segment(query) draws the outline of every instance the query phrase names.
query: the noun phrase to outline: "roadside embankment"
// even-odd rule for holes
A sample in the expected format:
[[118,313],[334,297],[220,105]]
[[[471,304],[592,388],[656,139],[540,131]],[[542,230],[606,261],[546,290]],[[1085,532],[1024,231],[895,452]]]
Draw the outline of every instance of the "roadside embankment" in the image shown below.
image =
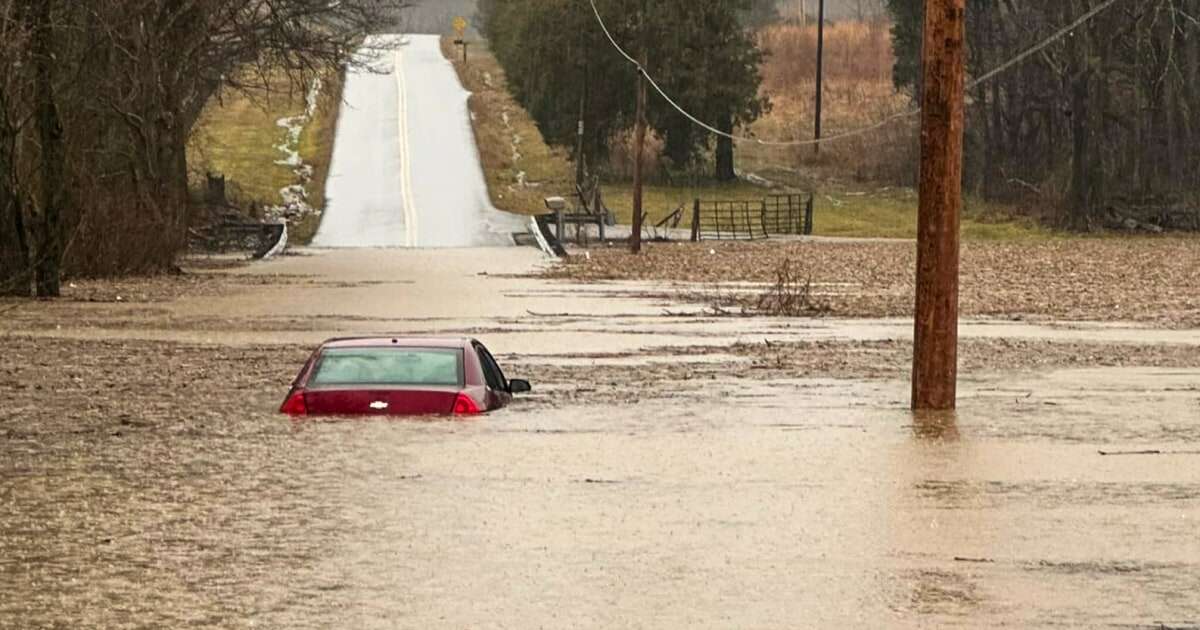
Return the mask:
[[548,146],[531,117],[515,100],[509,92],[504,72],[488,48],[485,41],[470,41],[467,63],[463,62],[461,50],[455,46],[451,38],[442,37],[442,51],[453,64],[464,87],[472,93],[469,102],[473,127],[492,202],[496,208],[518,214],[536,214],[545,211],[544,198],[548,196],[567,195],[574,185],[573,170],[565,152]]

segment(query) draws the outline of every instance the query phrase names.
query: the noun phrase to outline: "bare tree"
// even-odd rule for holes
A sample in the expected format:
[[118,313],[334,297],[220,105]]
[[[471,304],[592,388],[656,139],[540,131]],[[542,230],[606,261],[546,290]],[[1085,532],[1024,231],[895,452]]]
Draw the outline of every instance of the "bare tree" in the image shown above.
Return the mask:
[[[998,66],[1096,9],[1104,9],[1041,52],[973,90],[968,127],[967,182],[987,197],[1009,198],[1034,194],[1049,202],[1061,202],[1065,221],[1082,228],[1128,218],[1156,222],[1165,227],[1200,228],[1200,132],[1200,0],[1148,0],[1102,5],[1095,0],[1064,0],[1049,3],[1018,0],[973,0],[969,5],[970,69],[976,75]],[[900,11],[905,2],[893,0],[891,4],[899,28],[919,16]],[[912,41],[896,39],[901,60],[915,59],[918,52]]]
[[57,296],[60,272],[99,274],[152,271],[168,267],[185,244],[189,213],[186,145],[205,105],[222,90],[267,93],[284,78],[291,89],[303,89],[318,77],[348,65],[365,34],[397,23],[406,0],[139,0],[0,0],[2,73],[0,87],[0,218],[5,224],[0,253],[1,285],[19,294],[33,268],[38,295]]

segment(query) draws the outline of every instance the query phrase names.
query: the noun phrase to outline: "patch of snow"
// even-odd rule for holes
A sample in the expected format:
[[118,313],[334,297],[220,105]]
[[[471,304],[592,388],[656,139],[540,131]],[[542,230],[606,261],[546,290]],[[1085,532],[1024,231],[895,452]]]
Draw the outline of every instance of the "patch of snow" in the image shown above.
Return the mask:
[[778,183],[765,178],[754,173],[738,173],[741,179],[754,185],[767,188],[774,188],[778,187]]
[[311,182],[314,171],[313,167],[304,163],[299,151],[300,138],[304,130],[312,121],[317,111],[322,82],[316,79],[305,96],[306,104],[304,112],[298,115],[279,119],[276,124],[285,130],[284,142],[276,147],[285,157],[274,164],[291,167],[297,182],[280,189],[281,204],[266,208],[268,215],[277,218],[294,218],[316,212],[309,202],[307,187]]

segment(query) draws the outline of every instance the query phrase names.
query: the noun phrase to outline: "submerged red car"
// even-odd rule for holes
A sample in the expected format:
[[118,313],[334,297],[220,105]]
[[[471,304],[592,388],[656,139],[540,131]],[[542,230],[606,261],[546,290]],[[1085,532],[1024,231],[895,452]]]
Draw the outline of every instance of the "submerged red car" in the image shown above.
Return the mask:
[[334,339],[324,343],[310,357],[295,380],[279,412],[294,416],[372,415],[442,415],[469,416],[503,408],[511,402],[513,395],[531,391],[530,382],[523,380],[507,380],[491,353],[477,340],[465,338],[362,337]]

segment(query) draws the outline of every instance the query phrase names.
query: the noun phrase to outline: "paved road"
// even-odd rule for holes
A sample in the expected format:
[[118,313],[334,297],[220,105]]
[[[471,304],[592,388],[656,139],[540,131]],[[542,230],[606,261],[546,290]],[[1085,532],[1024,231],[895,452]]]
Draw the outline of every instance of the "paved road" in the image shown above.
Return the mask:
[[468,93],[463,89],[451,64],[442,56],[437,36],[378,35],[370,39],[360,54],[370,67],[348,73],[327,189],[328,200],[323,222],[312,244],[318,247],[461,247],[511,244],[511,233],[523,229],[520,219],[492,208],[473,136],[467,105]]

